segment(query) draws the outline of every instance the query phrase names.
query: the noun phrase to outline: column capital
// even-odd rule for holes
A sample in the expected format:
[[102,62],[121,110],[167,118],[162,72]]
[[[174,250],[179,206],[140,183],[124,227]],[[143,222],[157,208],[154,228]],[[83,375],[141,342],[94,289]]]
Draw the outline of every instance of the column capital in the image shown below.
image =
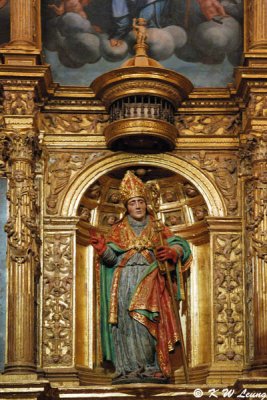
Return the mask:
[[38,134],[32,130],[27,129],[21,130],[11,130],[5,129],[0,134],[0,143],[2,143],[2,159],[11,163],[15,161],[24,161],[32,163],[37,160],[40,156],[41,152],[39,144]]

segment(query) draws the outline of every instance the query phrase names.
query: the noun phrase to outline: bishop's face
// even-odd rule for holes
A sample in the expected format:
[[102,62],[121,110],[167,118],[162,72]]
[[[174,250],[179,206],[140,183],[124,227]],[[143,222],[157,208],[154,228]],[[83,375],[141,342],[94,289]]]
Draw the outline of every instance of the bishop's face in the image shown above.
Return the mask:
[[134,197],[130,199],[129,199],[127,203],[127,209],[130,216],[136,220],[141,221],[142,221],[145,219],[147,210],[146,203],[143,197]]

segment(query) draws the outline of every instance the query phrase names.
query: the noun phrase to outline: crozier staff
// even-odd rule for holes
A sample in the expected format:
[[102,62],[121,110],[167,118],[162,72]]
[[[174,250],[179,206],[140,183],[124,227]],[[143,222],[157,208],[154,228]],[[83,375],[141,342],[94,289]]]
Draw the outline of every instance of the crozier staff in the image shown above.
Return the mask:
[[147,211],[145,184],[132,173],[128,171],[122,180],[120,190],[122,199],[126,207],[127,212],[124,218],[113,225],[111,233],[106,239],[99,235],[91,235],[90,242],[101,258],[101,332],[103,359],[113,361],[116,368],[116,374],[113,380],[114,384],[122,383],[149,382],[167,383],[171,371],[171,367],[169,355],[179,340],[179,331],[173,310],[165,276],[160,272],[158,261],[162,262],[167,261],[172,268],[176,269],[175,280],[176,293],[177,299],[182,299],[182,288],[180,284],[179,258],[181,259],[183,272],[190,267],[191,254],[188,242],[177,236],[173,236],[167,227],[163,226],[161,233],[164,239],[164,245],[160,244],[159,233],[154,219]]

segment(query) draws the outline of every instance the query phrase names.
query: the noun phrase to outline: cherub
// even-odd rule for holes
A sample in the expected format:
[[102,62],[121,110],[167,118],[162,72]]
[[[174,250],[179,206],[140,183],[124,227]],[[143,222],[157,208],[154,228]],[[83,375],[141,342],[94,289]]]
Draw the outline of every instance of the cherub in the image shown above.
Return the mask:
[[133,29],[135,33],[136,37],[136,41],[138,45],[139,44],[144,45],[146,41],[147,37],[147,21],[143,18],[134,18],[133,21]]
[[87,15],[84,10],[85,6],[89,5],[89,4],[91,0],[61,0],[61,1],[58,7],[56,4],[51,4],[47,6],[54,10],[57,15],[61,15],[65,13],[71,12],[79,14],[83,18],[87,19]]

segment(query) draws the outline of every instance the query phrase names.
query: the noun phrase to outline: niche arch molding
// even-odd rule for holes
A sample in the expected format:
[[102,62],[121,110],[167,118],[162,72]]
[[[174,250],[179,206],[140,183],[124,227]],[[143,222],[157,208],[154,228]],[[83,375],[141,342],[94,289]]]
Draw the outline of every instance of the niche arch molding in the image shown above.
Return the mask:
[[107,156],[86,167],[85,169],[75,176],[68,186],[59,206],[59,214],[63,217],[73,217],[77,215],[77,210],[83,195],[89,186],[97,180],[103,175],[108,173],[118,168],[129,167],[135,165],[160,167],[174,172],[181,175],[194,185],[202,195],[208,207],[209,216],[214,217],[225,217],[227,212],[225,203],[223,197],[215,183],[211,180],[209,175],[205,173],[199,168],[191,163],[187,160],[178,157],[174,154],[169,153],[161,154],[154,154],[144,155],[121,152]]

